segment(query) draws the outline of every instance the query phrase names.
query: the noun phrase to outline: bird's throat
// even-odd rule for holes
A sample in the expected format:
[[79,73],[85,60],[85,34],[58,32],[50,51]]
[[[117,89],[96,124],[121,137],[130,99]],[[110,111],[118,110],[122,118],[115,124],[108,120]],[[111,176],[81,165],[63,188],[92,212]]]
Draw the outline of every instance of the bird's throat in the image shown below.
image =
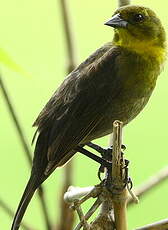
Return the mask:
[[144,56],[144,58],[152,57],[156,59],[159,63],[160,65],[165,61],[166,57],[166,48],[164,44],[161,46],[157,45],[157,42],[153,40],[152,41],[140,40],[139,40],[134,37],[123,32],[120,35],[116,33],[114,37],[113,44],[117,46],[122,46],[120,47],[126,48]]

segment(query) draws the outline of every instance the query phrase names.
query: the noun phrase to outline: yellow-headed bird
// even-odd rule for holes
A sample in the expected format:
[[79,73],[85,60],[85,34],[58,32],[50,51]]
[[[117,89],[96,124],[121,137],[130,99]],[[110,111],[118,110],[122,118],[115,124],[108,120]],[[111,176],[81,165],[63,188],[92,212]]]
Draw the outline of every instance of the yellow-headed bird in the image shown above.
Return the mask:
[[166,41],[164,29],[159,19],[153,11],[148,8],[139,6],[126,6],[118,9],[109,21],[104,24],[115,28],[113,41],[106,44],[100,48],[74,70],[67,77],[56,91],[37,118],[34,124],[37,128],[39,134],[37,140],[34,155],[33,165],[30,178],[17,210],[11,230],[17,230],[27,207],[35,191],[39,186],[55,169],[68,161],[76,152],[76,147],[108,134],[112,132],[112,127],[113,121],[117,119],[122,121],[126,124],[136,117],[144,107],[148,101],[156,84],[156,80],[162,69],[166,54],[165,41]]

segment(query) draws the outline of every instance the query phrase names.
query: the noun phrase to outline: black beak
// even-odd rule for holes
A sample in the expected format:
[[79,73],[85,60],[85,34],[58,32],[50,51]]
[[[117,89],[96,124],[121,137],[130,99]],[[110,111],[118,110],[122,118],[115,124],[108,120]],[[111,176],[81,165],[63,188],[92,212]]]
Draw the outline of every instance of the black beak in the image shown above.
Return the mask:
[[103,24],[106,25],[116,28],[126,28],[128,24],[128,22],[121,18],[120,14],[119,13],[115,15],[109,20],[105,23]]

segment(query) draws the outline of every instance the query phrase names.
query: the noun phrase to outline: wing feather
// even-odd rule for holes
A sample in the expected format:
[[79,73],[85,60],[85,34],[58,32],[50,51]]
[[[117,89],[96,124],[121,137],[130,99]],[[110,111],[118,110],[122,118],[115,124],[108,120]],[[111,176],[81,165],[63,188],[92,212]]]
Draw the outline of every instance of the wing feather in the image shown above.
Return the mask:
[[[104,111],[110,106],[111,97],[115,97],[116,89],[116,85],[118,81],[115,76],[115,61],[120,52],[115,48],[107,47],[103,50],[97,51],[97,58],[93,55],[91,56],[91,60],[86,60],[86,64],[82,64],[68,76],[47,104],[33,125],[38,125],[38,130],[40,134],[44,133],[47,138],[47,153],[46,153],[48,162],[46,167],[48,173],[57,164],[72,150],[85,139],[95,127],[103,118]],[[34,154],[40,154],[36,150]]]

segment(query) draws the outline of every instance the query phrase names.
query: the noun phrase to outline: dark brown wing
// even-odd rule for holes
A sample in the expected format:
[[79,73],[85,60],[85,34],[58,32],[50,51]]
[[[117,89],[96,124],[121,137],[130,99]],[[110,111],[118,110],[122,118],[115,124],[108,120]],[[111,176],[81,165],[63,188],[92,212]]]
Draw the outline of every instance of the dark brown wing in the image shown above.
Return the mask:
[[60,119],[63,114],[63,110],[65,113],[67,109],[67,103],[68,103],[74,98],[76,91],[76,83],[81,76],[85,76],[87,74],[88,76],[88,72],[90,68],[92,68],[91,64],[96,63],[105,53],[111,49],[111,43],[107,43],[91,55],[82,63],[74,70],[68,75],[60,86],[55,92],[38,116],[33,125],[33,126],[37,126],[39,130],[43,129],[45,124],[51,119],[51,121],[54,116],[54,119]]
[[[91,61],[87,60],[86,65],[83,63],[66,78],[60,87],[53,96],[42,111],[34,124],[38,126],[39,134],[35,151],[34,163],[39,164],[39,158],[43,168],[49,172],[56,165],[72,150],[84,139],[103,118],[104,112],[110,104],[111,98],[115,96],[119,88],[117,85],[118,81],[115,69],[115,63],[116,57],[120,54],[120,50],[117,48],[111,48],[108,46],[103,52],[102,49],[91,56]],[[43,160],[45,161],[45,166],[43,161]]]

